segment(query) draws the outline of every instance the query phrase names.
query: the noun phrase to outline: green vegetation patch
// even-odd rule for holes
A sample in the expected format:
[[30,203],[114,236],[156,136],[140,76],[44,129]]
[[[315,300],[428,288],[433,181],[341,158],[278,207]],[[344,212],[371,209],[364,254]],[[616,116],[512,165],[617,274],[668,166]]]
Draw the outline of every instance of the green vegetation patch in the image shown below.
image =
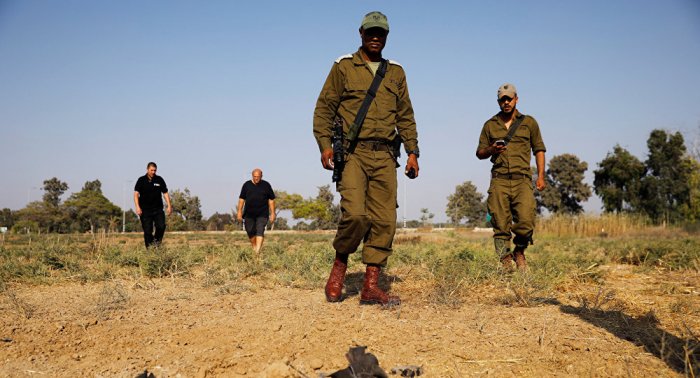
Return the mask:
[[[333,262],[332,234],[300,233],[270,234],[260,254],[255,253],[244,235],[200,233],[190,238],[171,238],[158,248],[145,249],[134,235],[97,238],[81,235],[52,235],[15,238],[0,247],[0,279],[4,282],[47,284],[64,281],[91,282],[123,277],[175,277],[198,280],[206,287],[211,287],[221,294],[239,293],[250,289],[251,282],[302,288],[319,288],[324,285]],[[570,282],[601,283],[605,273],[600,267],[612,263],[629,264],[646,267],[664,267],[671,270],[696,269],[700,266],[700,238],[649,237],[645,238],[577,237],[548,237],[529,247],[526,253],[530,268],[527,274],[504,269],[496,257],[491,237],[469,238],[456,232],[443,234],[438,238],[400,235],[382,278],[386,284],[401,283],[401,290],[419,292],[427,300],[448,305],[459,305],[475,289],[491,286],[509,289],[513,295],[502,301],[514,304],[531,305],[552,299],[552,291]],[[347,289],[351,291],[360,290],[362,273],[348,275]],[[350,271],[362,269],[362,257],[360,249],[350,257]]]

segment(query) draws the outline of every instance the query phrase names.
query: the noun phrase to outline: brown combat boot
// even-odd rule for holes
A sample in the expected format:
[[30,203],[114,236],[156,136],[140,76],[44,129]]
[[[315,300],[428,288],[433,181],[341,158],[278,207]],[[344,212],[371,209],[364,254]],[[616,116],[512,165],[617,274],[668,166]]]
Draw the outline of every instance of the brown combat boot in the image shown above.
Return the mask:
[[367,265],[364,282],[361,294],[360,303],[364,305],[379,304],[383,306],[392,306],[399,305],[401,302],[400,298],[396,296],[388,295],[378,287],[378,281],[381,269],[380,267]]
[[513,254],[508,254],[500,260],[504,269],[508,270],[512,269],[513,259]]
[[524,255],[525,248],[516,246],[513,253],[517,268],[523,271],[527,269],[527,262]]
[[347,266],[348,255],[344,255],[339,253],[336,253],[334,264],[325,288],[325,294],[328,302],[338,302],[342,300],[342,289]]

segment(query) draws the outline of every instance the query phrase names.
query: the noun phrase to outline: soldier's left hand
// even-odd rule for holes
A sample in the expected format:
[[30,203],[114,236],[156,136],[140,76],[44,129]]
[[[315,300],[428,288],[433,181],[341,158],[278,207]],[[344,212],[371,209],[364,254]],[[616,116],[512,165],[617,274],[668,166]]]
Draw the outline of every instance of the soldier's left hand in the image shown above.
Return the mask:
[[538,179],[536,181],[536,187],[538,191],[541,191],[545,189],[546,185],[543,177],[538,177]]
[[169,216],[171,215],[172,211],[172,210],[171,206],[168,206],[166,211],[166,215]]
[[333,156],[333,149],[331,148],[322,152],[321,160],[323,167],[327,170],[332,170],[334,169]]
[[419,167],[417,158],[415,154],[410,154],[408,157],[407,163],[405,169],[405,174],[407,174],[411,168],[412,167],[414,168],[416,175],[417,178],[419,174]]

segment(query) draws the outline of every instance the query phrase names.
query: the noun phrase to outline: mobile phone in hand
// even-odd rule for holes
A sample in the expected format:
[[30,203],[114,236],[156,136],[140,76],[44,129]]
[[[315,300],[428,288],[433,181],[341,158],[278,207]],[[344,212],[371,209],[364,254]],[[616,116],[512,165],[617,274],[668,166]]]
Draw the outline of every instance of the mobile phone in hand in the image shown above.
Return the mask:
[[415,179],[416,177],[416,172],[414,168],[412,166],[406,174],[406,176],[410,179]]

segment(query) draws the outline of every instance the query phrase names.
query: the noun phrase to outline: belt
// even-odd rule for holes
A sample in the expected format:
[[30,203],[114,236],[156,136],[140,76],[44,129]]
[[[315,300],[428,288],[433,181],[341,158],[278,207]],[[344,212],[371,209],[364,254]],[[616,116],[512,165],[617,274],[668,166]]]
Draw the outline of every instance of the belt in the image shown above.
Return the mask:
[[391,149],[387,143],[378,141],[370,140],[359,140],[357,143],[355,148],[373,151],[390,151]]
[[492,176],[493,178],[506,179],[522,179],[526,177],[524,174],[514,173],[505,174],[501,174],[496,172],[492,172]]

